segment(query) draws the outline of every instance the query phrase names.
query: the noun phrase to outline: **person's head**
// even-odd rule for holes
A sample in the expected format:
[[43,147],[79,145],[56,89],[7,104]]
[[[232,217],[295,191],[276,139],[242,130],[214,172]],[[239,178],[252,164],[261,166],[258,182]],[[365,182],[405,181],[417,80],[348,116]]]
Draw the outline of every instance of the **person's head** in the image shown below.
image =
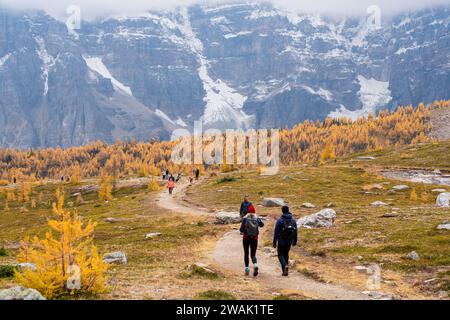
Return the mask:
[[250,200],[250,196],[249,195],[245,195],[244,197],[244,201],[247,202],[251,201]]
[[255,214],[256,212],[255,207],[252,205],[251,204],[248,208],[248,214]]
[[283,206],[282,208],[282,212],[283,214],[287,214],[291,211],[290,210],[288,206]]

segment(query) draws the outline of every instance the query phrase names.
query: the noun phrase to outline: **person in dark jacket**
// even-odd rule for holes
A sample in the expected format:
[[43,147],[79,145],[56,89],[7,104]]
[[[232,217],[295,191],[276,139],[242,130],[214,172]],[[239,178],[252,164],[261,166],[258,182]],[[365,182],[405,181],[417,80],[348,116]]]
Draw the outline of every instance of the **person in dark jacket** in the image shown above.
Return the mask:
[[252,205],[252,201],[251,203],[249,195],[245,195],[244,200],[241,204],[240,209],[240,214],[241,218],[243,218],[247,215],[248,211],[248,208]]
[[258,276],[259,268],[257,262],[256,254],[258,245],[259,229],[265,226],[261,219],[256,216],[254,206],[250,205],[248,209],[248,213],[245,218],[243,218],[240,229],[241,235],[243,235],[244,258],[245,266],[245,274],[248,276],[250,273],[249,260],[249,252],[251,257],[254,269],[253,277]]
[[278,258],[280,262],[282,269],[282,276],[288,276],[289,272],[289,254],[291,247],[297,245],[297,241],[298,233],[297,224],[293,216],[290,212],[289,207],[285,206],[282,209],[282,214],[281,218],[277,221],[275,228],[273,242],[273,247],[277,248]]

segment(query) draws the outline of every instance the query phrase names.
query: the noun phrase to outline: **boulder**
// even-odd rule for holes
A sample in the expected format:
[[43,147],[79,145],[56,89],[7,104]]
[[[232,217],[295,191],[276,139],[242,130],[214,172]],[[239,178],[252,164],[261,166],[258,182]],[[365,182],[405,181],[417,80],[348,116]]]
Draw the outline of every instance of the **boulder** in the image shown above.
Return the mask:
[[23,287],[21,286],[17,286],[9,289],[1,290],[0,291],[0,300],[46,300],[46,298],[41,295],[37,290]]
[[274,253],[275,251],[275,249],[271,247],[265,247],[264,249],[264,253],[269,254]]
[[315,208],[316,206],[310,203],[306,202],[307,203],[303,203],[302,206],[302,207],[307,208]]
[[437,198],[436,203],[439,207],[450,207],[450,193],[446,192],[444,193],[439,194]]
[[387,206],[387,204],[381,201],[378,201],[371,203],[371,207],[372,206],[376,207]]
[[397,185],[392,188],[392,189],[396,191],[404,191],[410,189],[410,187],[406,185]]
[[324,209],[312,215],[307,216],[300,219],[299,222],[299,226],[305,228],[309,229],[316,228],[328,228],[332,227],[335,221],[336,217],[336,212],[332,209]]
[[217,276],[217,273],[213,270],[206,264],[202,263],[195,263],[193,264],[188,266],[187,269],[189,271],[213,276]]
[[146,239],[151,239],[156,237],[160,237],[162,234],[158,232],[154,233],[149,233],[146,235]]
[[407,256],[407,258],[415,261],[419,261],[420,259],[420,258],[417,252],[414,251],[410,252]]
[[127,264],[127,257],[126,253],[119,251],[115,252],[114,252],[106,254],[103,258],[103,260],[105,263],[112,264]]
[[241,222],[241,217],[239,213],[237,212],[220,212],[215,215],[215,219],[214,224],[222,225],[231,224],[237,224]]
[[285,205],[285,203],[283,199],[279,198],[265,198],[262,203],[264,207],[281,207]]
[[436,228],[439,230],[450,230],[450,223],[445,223],[440,225]]
[[24,270],[28,269],[32,271],[36,271],[37,269],[36,265],[32,263],[20,263],[16,266],[19,272],[21,272],[26,271]]

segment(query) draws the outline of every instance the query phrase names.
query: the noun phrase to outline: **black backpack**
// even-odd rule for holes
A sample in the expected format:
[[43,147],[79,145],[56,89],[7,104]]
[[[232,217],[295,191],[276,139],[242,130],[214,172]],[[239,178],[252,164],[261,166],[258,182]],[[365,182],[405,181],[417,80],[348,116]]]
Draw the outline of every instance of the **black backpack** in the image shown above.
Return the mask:
[[250,238],[256,238],[259,234],[259,224],[257,219],[256,217],[254,218],[248,218],[246,219],[245,228],[245,235]]
[[285,219],[284,222],[284,224],[280,234],[281,238],[287,242],[292,242],[294,239],[294,237],[296,230],[293,224],[293,220],[291,219]]

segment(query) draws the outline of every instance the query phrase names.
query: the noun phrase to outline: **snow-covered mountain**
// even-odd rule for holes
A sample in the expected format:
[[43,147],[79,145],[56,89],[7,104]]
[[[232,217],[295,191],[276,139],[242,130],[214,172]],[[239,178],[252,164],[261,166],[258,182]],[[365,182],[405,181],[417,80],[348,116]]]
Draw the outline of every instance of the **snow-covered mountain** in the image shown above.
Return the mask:
[[282,127],[294,125],[306,119],[322,119],[328,116],[358,117],[381,108],[444,99],[450,97],[450,7],[443,7],[402,14],[383,22],[379,29],[367,28],[366,17],[339,19],[285,11],[268,4],[235,3],[226,5],[187,7],[171,11],[151,12],[131,17],[111,17],[102,21],[84,22],[80,30],[69,32],[65,24],[42,12],[13,13],[0,10],[0,145],[14,147],[61,146],[80,145],[95,140],[135,139],[168,138],[173,129],[190,128],[196,120],[202,120],[205,127],[216,128]]

